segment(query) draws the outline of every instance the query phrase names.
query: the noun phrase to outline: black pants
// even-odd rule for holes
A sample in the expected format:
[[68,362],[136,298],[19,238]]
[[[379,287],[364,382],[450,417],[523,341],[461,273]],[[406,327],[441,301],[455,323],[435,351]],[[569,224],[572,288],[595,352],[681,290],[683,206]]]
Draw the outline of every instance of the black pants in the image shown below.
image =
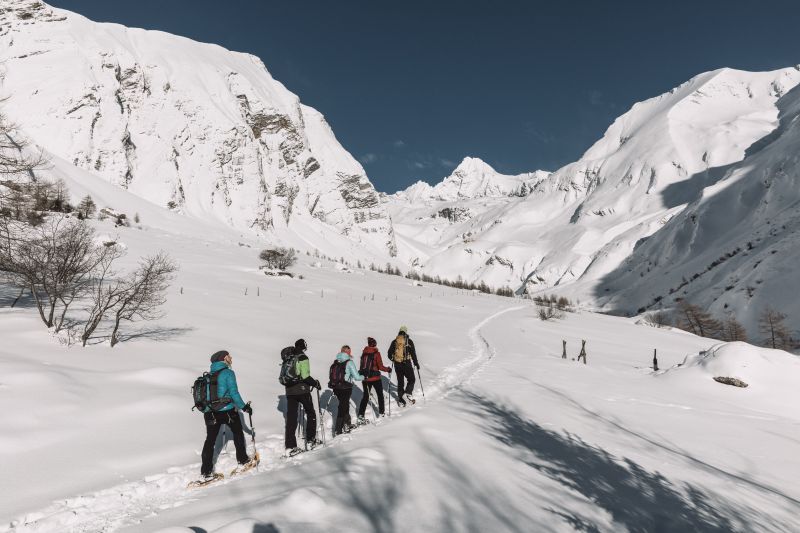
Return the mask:
[[350,408],[350,400],[352,392],[352,387],[345,388],[332,389],[338,401],[338,406],[336,422],[334,431],[334,435],[342,433],[344,425],[345,424],[351,425]]
[[227,425],[231,430],[233,434],[233,439],[236,451],[237,461],[241,464],[247,463],[250,460],[247,454],[245,438],[239,413],[235,410],[221,412],[210,412],[204,413],[207,433],[201,456],[202,460],[201,475],[207,475],[213,472],[213,457],[215,444],[222,425]]
[[287,395],[287,411],[286,416],[285,447],[288,449],[297,447],[296,432],[298,421],[298,405],[302,405],[307,420],[305,434],[307,442],[316,438],[316,416],[312,398],[310,392],[298,395]]
[[413,366],[411,362],[395,363],[395,371],[397,376],[398,390],[398,396],[405,394],[413,394],[414,387],[416,380]]
[[364,417],[368,403],[370,399],[370,390],[374,388],[378,399],[379,409],[380,415],[384,414],[384,401],[382,381],[365,381],[362,382],[364,386],[364,392],[358,410],[358,415]]

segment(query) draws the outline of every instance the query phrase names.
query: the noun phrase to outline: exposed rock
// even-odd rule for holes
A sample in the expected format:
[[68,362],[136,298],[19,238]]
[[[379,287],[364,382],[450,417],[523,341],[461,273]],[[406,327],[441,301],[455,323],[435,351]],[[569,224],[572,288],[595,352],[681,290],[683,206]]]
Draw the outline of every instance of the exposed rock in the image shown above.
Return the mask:
[[744,388],[748,387],[748,384],[736,378],[726,377],[714,377],[713,379],[717,382],[728,385],[731,385],[737,387]]

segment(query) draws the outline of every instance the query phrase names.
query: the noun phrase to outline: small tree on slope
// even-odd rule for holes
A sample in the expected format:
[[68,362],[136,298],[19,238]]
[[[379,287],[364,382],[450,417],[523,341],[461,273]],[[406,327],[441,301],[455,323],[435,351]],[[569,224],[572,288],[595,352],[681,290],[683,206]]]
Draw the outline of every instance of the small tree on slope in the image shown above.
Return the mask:
[[740,322],[738,322],[734,316],[729,316],[722,324],[722,340],[729,342],[739,341],[744,342],[748,341],[746,331]]
[[708,313],[698,306],[683,300],[678,304],[677,311],[677,324],[679,328],[690,332],[702,337],[715,338],[720,338],[722,328],[721,324]]
[[794,347],[795,342],[785,324],[786,315],[775,310],[768,306],[762,311],[759,319],[759,330],[764,336],[763,345],[774,349],[789,350]]

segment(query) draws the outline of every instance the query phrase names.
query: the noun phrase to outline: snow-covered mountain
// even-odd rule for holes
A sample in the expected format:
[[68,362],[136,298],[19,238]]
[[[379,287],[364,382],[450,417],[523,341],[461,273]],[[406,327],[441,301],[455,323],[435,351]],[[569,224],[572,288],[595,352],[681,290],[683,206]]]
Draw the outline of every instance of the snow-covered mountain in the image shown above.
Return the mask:
[[[679,284],[674,278],[690,277],[698,270],[694,260],[709,263],[759,238],[755,235],[742,240],[734,235],[769,234],[768,219],[774,229],[779,209],[783,217],[794,215],[785,207],[800,199],[795,180],[796,162],[791,140],[777,141],[789,135],[795,96],[790,92],[800,81],[800,69],[789,68],[770,72],[755,73],[726,69],[705,73],[660,96],[638,103],[617,119],[581,159],[535,182],[532,192],[525,198],[511,198],[482,212],[470,212],[451,222],[450,231],[435,227],[416,210],[403,207],[404,196],[435,198],[434,190],[458,190],[451,177],[427,192],[420,187],[393,197],[392,215],[399,235],[400,255],[433,274],[485,281],[493,286],[507,285],[532,292],[557,288],[582,298],[593,297],[602,305],[634,310]],[[729,281],[696,282],[692,294],[707,304],[712,286],[742,283],[737,288],[747,293],[749,274],[725,270]],[[697,207],[718,196],[713,209],[737,215],[722,225],[717,215],[699,216]],[[773,276],[773,280],[759,278],[765,294],[786,281],[785,276]],[[457,212],[475,200],[451,197],[450,211]],[[781,253],[791,261],[799,256],[797,245],[783,244]],[[653,263],[670,272],[668,279],[652,268]],[[716,194],[732,183],[739,183],[726,195]],[[687,234],[684,228],[686,219],[697,229]],[[732,234],[734,219],[745,225]],[[604,297],[607,292],[621,291],[616,299]],[[621,263],[633,254],[630,265],[619,270]],[[608,275],[614,282],[597,289]],[[641,287],[632,304],[632,287]],[[745,232],[750,223],[761,229]],[[702,247],[695,237],[701,233],[704,237]],[[646,238],[647,247],[636,248]]]
[[417,205],[417,204],[434,201],[445,201],[472,200],[478,198],[526,196],[534,186],[547,177],[548,173],[544,171],[538,171],[516,175],[503,175],[494,170],[490,165],[478,158],[466,157],[456,168],[453,173],[434,186],[422,181],[417,182],[406,189],[395,194],[394,199]]
[[[241,230],[253,230],[295,246],[342,252],[345,247],[382,258],[396,255],[391,221],[360,164],[338,143],[321,113],[307,106],[271,76],[259,58],[165,33],[92,22],[77,14],[53,8],[37,0],[1,0],[0,5],[0,62],[3,76],[4,112],[21,126],[31,140],[53,154],[157,204],[197,217],[212,218]],[[331,233],[347,236],[331,242]]]
[[[502,175],[481,159],[466,157],[452,173],[434,186],[421,181],[388,197],[387,202],[399,240],[399,258],[414,267],[420,267],[426,258],[434,256],[452,244],[468,238],[474,229],[473,220],[497,218],[513,204],[528,194],[549,175],[546,171],[539,171],[517,175]],[[450,265],[461,275],[460,264]],[[423,270],[430,270],[428,264]]]

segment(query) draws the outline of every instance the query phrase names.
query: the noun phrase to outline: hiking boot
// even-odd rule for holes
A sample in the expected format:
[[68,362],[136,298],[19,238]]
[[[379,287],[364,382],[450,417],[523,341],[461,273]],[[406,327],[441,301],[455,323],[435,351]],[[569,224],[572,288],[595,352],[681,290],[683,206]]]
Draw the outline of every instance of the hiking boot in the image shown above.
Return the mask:
[[307,444],[308,448],[308,450],[312,450],[317,447],[323,445],[322,441],[318,439],[314,438],[316,439],[309,440]]
[[364,416],[359,416],[357,417],[356,426],[359,426],[367,424],[367,422]]

